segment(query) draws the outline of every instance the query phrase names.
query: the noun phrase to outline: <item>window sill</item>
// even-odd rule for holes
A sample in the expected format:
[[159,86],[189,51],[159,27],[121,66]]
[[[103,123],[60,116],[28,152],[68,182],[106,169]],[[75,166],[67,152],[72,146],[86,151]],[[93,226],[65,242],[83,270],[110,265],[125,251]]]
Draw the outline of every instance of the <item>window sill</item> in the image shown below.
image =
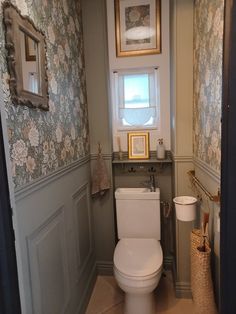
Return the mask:
[[132,127],[118,126],[117,128],[117,132],[127,132],[131,131],[129,132],[143,131],[158,130],[158,127],[156,126],[146,126]]

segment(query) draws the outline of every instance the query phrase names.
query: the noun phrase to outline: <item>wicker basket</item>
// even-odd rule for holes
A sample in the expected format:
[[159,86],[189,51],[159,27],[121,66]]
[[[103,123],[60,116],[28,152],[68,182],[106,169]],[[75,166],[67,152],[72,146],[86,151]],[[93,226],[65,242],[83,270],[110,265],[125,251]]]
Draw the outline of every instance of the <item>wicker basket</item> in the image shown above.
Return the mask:
[[213,286],[212,282],[210,262],[211,250],[208,241],[206,241],[206,252],[202,252],[197,249],[202,243],[201,234],[200,230],[194,229],[191,233],[191,279],[192,293],[195,310],[195,313],[200,314],[216,314],[217,311],[214,299]]

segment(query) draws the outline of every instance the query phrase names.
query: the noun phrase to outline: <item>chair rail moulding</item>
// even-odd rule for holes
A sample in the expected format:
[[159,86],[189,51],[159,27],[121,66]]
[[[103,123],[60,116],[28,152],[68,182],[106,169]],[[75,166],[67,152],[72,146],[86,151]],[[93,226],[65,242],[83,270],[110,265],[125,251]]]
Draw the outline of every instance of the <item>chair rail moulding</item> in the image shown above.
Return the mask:
[[174,162],[193,162],[193,156],[191,155],[174,155],[173,153],[172,157]]
[[[102,153],[102,156],[104,160],[112,160],[112,154],[110,153]],[[91,153],[90,156],[90,160],[96,160],[98,156],[98,153]]]
[[36,191],[46,185],[75,170],[79,168],[88,163],[90,159],[89,155],[86,156],[68,165],[61,167],[49,174],[35,180],[21,187],[15,189],[15,195],[16,201],[18,201],[35,191]]
[[193,161],[196,169],[196,167],[197,167],[203,171],[212,179],[218,184],[220,185],[221,179],[220,173],[211,167],[210,165],[196,157],[193,157]]

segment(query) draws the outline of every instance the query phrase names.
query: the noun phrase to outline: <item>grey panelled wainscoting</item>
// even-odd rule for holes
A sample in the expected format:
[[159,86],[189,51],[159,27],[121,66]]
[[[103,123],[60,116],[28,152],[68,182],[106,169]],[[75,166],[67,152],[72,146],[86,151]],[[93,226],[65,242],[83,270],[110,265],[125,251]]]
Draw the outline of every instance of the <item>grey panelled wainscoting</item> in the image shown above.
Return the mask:
[[174,268],[175,286],[176,297],[181,298],[191,298],[192,294],[191,295],[190,264],[190,234],[194,226],[194,222],[183,222],[176,220],[176,263]]
[[94,248],[93,229],[90,195],[90,168],[89,157],[86,157],[74,163],[36,181],[16,191],[16,215],[14,219],[17,221],[20,252],[19,275],[22,279],[23,289],[21,289],[22,310],[23,314],[30,314],[34,313],[41,314],[64,313],[72,314],[79,313],[84,313],[96,276],[95,252]]

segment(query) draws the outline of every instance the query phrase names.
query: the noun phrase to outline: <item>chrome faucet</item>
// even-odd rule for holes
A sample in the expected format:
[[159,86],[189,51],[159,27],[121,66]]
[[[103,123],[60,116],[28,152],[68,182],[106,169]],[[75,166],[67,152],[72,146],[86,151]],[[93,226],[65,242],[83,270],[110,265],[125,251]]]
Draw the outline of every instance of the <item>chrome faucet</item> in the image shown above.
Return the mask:
[[155,192],[156,190],[155,176],[154,175],[150,175],[150,190],[151,192]]
[[142,182],[141,185],[147,187],[145,188],[149,188],[150,190],[150,192],[155,192],[156,190],[156,186],[155,177],[154,175],[150,175],[150,180]]

